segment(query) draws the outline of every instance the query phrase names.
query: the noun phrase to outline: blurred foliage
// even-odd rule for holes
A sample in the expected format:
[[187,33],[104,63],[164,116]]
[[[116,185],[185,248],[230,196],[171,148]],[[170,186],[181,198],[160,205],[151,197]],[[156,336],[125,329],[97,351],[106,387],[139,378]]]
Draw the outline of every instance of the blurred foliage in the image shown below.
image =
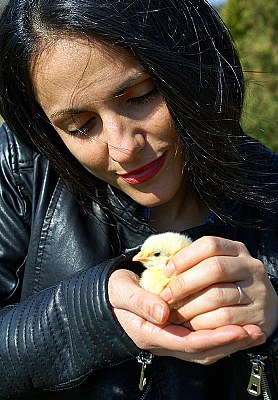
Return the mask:
[[244,111],[242,120],[242,124],[245,131],[252,136],[257,138],[273,150],[278,152],[278,23],[277,0],[231,0],[227,0],[221,11],[221,16],[231,32],[237,46],[245,74],[246,84],[246,98]]

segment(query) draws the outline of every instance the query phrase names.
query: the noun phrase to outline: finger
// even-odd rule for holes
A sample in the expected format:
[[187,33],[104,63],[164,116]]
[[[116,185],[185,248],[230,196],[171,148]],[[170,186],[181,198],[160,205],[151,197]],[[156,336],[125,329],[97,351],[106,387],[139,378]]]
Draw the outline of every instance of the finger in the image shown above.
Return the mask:
[[[196,331],[193,331],[184,326],[167,323],[163,325],[154,324],[130,312],[123,310],[115,309],[116,313],[118,317],[124,316],[125,326],[128,319],[130,327],[129,334],[133,340],[136,338],[136,344],[140,336],[140,347],[153,352],[156,348],[156,354],[165,355],[171,355],[172,352],[181,352],[188,355],[210,350],[233,343],[235,348],[247,346],[254,342],[253,335],[262,335],[261,331],[257,326],[248,331],[242,327],[233,325],[221,327],[213,330],[208,329]],[[238,342],[242,342],[238,347],[234,344]],[[133,333],[140,332],[140,335]]]
[[182,272],[187,270],[193,266],[208,258],[221,255],[224,256],[236,257],[241,254],[250,255],[243,243],[222,238],[210,236],[204,236],[191,244],[173,256],[171,260],[165,267],[163,271],[166,276],[178,275]]
[[193,318],[220,308],[229,306],[238,305],[240,299],[240,305],[247,305],[252,302],[243,289],[240,294],[237,285],[233,283],[228,283],[226,284],[219,284],[213,285],[196,294],[187,297],[174,305],[174,309],[171,311],[169,319],[172,323],[180,324]]
[[121,309],[129,311],[150,321],[155,323],[162,324],[166,322],[169,316],[169,306],[158,296],[148,292],[141,288],[138,283],[139,277],[131,271],[125,270],[119,270],[114,272],[113,273],[109,280],[108,290],[110,303],[115,308]]
[[240,306],[223,307],[213,311],[198,315],[195,317],[184,323],[188,328],[193,330],[212,329],[218,328],[222,326],[231,325],[235,325],[242,326],[246,325],[247,320],[249,324],[254,324],[261,327],[264,322],[264,311],[260,311],[251,305],[244,306],[238,305]]
[[[195,362],[204,365],[209,365],[219,360],[239,351],[244,350],[251,347],[257,346],[264,343],[266,339],[264,334],[255,326],[247,326],[249,327],[244,327],[249,336],[248,340],[244,338],[241,340],[237,340],[230,343],[200,352],[195,354],[191,354],[190,361],[187,356],[187,361]],[[179,352],[176,356],[179,358],[183,359],[183,354]]]
[[212,257],[203,261],[186,271],[176,276],[160,294],[163,299],[170,304],[172,304],[191,294],[196,293],[216,283],[228,282],[243,281],[246,279],[250,280],[250,265],[253,259],[249,256],[234,257],[220,256]]
[[114,309],[117,316],[130,337],[139,348],[151,351],[154,354],[162,356],[170,356],[179,358],[186,361],[198,362],[202,364],[208,364],[213,362],[234,352],[263,343],[265,340],[265,336],[259,328],[251,325],[242,327],[234,326],[228,326],[212,330],[206,330],[193,332],[183,326],[168,324],[163,326],[152,323],[130,312],[124,310]]
[[230,346],[228,354],[253,345],[259,341],[264,341],[265,337],[262,331],[257,326],[250,336],[249,332],[242,327],[233,325],[221,327],[213,330],[208,330],[192,331],[178,325],[168,325],[163,330],[163,334],[155,335],[156,341],[156,346],[162,348],[167,348],[172,351],[182,352],[186,353],[189,359],[194,354],[211,350],[215,351],[218,348],[225,346]]

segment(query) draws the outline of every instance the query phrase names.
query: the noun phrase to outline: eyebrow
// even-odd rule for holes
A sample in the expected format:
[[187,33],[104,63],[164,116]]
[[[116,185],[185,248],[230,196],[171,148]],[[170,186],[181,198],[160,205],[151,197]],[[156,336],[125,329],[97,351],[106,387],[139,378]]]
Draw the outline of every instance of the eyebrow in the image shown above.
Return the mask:
[[[121,96],[131,85],[142,77],[148,74],[145,70],[140,70],[140,71],[131,77],[117,88],[112,94],[112,98]],[[66,115],[77,115],[88,111],[87,109],[81,108],[65,108],[67,109],[60,110],[53,113],[50,116],[51,119],[56,117],[60,117]]]

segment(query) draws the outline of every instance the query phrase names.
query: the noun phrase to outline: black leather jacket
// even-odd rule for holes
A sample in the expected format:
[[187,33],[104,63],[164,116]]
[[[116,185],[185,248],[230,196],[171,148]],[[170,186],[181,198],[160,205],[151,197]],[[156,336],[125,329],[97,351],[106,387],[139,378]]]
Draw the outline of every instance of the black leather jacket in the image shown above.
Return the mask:
[[[146,237],[153,233],[148,224],[148,216],[145,209],[135,204],[123,194],[108,187],[107,192],[114,204],[116,215],[108,215],[96,204],[92,204],[94,216],[86,216],[44,157],[25,148],[4,125],[0,131],[1,150],[0,211],[0,347],[0,398],[11,399],[37,398],[44,399],[108,399],[131,399],[241,400],[254,398],[246,392],[252,367],[249,353],[267,356],[262,363],[259,358],[252,362],[257,369],[261,367],[269,385],[268,390],[272,399],[277,399],[277,339],[275,334],[265,345],[226,358],[209,366],[203,366],[168,357],[155,357],[146,370],[147,384],[142,392],[138,388],[141,366],[135,359],[140,351],[124,332],[114,317],[107,297],[107,284],[110,273],[116,268],[134,268],[131,257]],[[278,258],[277,219],[259,210],[245,206],[238,206],[234,211],[235,219],[249,218],[262,220],[260,229],[226,224],[216,218],[207,220],[202,226],[191,229],[187,232],[193,239],[206,235],[214,235],[243,241],[253,256],[262,259],[274,281],[277,274],[276,262]],[[265,169],[277,170],[277,157],[269,153],[266,158]],[[261,155],[266,151],[261,148]],[[252,389],[257,385],[255,380]]]

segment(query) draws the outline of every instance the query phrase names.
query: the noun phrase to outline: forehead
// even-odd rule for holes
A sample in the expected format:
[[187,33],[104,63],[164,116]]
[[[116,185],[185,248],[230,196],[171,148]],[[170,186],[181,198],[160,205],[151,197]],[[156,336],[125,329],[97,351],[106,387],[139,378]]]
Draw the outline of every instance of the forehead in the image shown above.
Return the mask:
[[43,108],[50,107],[48,103],[67,102],[77,96],[80,98],[86,90],[90,90],[96,101],[109,96],[109,91],[121,84],[123,80],[127,79],[135,73],[143,70],[142,66],[134,56],[128,50],[115,46],[98,42],[90,42],[87,38],[75,37],[73,38],[62,38],[44,49],[39,56],[36,56],[33,61],[31,70],[32,80],[34,85],[36,98]]

